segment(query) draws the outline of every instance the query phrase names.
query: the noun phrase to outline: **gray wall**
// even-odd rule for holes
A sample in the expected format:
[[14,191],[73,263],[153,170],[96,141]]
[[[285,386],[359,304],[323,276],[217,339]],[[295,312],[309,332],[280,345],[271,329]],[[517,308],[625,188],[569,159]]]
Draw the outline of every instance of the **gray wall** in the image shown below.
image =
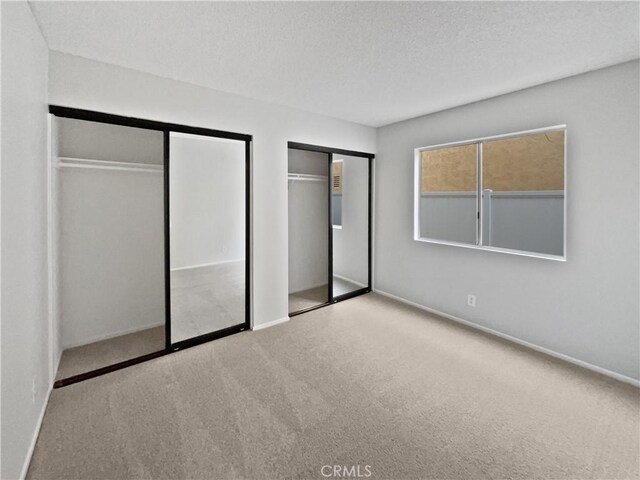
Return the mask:
[[[299,181],[288,182],[288,243],[289,292],[293,293],[328,284],[328,181],[319,182]],[[327,176],[328,171],[328,154],[290,149],[288,149],[288,168],[290,173],[301,173]]]
[[163,172],[139,172],[65,168],[59,172],[59,220],[60,280],[59,287],[61,328],[63,348],[81,345],[142,329],[164,324],[164,247]]
[[[112,170],[67,167],[56,169],[58,202],[57,207],[58,222],[59,281],[58,292],[60,309],[61,343],[63,348],[76,346],[150,327],[164,324],[164,227],[163,170],[148,171]],[[72,153],[84,158],[108,161],[158,164],[163,162],[163,133],[124,127],[105,129],[103,123],[72,121],[56,118],[59,156],[68,156]]]
[[[418,303],[635,379],[640,378],[639,351],[639,201],[639,73],[638,60],[457,108],[379,128],[376,182],[376,288]],[[413,148],[553,125],[567,123],[567,262],[561,262],[413,241]],[[468,293],[477,295],[477,307],[466,306]]]
[[84,159],[103,160],[118,162],[127,162],[163,164],[163,133],[158,131],[136,128],[65,118],[58,118],[59,134],[59,156]]
[[47,115],[47,84],[48,50],[26,2],[1,2],[2,18],[2,96],[1,235],[1,410],[1,478],[16,479],[22,474],[51,383],[47,299]]
[[353,157],[341,155],[334,155],[334,160],[343,160],[342,225],[342,229],[333,229],[333,273],[363,285],[367,285],[368,281],[368,195],[369,181],[368,170],[369,159],[361,157]]
[[170,175],[171,269],[186,268],[231,261],[242,261],[245,257],[245,142],[171,133],[170,142]]

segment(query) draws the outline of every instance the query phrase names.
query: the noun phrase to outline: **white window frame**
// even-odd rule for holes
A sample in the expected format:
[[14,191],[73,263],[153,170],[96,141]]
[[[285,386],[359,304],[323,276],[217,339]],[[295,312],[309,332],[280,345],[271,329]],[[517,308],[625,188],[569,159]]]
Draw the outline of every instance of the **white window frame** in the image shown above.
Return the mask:
[[[414,149],[414,240],[419,242],[435,244],[449,245],[471,249],[496,252],[565,262],[567,258],[567,155],[567,124],[558,125],[472,139],[427,146]],[[563,213],[563,252],[562,256],[482,245],[482,229],[483,217],[481,196],[482,188],[482,148],[483,142],[544,133],[551,131],[564,131],[564,190]],[[477,197],[479,217],[477,221],[478,235],[479,239],[476,244],[471,244],[421,237],[420,232],[421,169],[421,152],[443,148],[462,146],[471,144],[477,144],[477,156],[478,160],[477,173],[478,188],[476,193]]]

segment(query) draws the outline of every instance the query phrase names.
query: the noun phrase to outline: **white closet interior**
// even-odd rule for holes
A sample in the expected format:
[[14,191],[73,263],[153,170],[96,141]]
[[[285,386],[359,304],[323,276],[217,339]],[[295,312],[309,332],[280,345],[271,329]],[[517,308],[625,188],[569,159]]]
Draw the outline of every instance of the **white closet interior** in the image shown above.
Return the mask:
[[54,117],[54,151],[52,175],[57,246],[57,314],[60,332],[60,347],[64,350],[57,378],[63,378],[163,349],[165,344],[164,326],[165,320],[164,289],[163,132],[73,119]]

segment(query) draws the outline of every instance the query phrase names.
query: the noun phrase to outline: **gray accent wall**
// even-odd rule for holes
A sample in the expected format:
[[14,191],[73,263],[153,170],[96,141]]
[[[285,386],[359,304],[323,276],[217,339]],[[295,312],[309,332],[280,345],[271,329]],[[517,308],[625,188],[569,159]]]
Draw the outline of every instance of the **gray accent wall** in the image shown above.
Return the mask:
[[[377,289],[610,371],[635,379],[640,379],[639,326],[639,132],[639,63],[634,61],[452,109],[379,128],[376,168],[375,276]],[[414,148],[548,126],[567,124],[567,260],[564,262],[413,241]],[[477,295],[477,307],[466,306],[467,294]]]

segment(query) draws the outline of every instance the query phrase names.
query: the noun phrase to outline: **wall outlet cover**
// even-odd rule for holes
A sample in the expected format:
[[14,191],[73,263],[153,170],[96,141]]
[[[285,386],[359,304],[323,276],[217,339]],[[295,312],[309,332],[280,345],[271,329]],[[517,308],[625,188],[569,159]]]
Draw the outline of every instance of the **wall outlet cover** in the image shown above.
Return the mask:
[[474,295],[469,294],[467,300],[468,305],[472,307],[475,307],[476,305],[476,296]]

